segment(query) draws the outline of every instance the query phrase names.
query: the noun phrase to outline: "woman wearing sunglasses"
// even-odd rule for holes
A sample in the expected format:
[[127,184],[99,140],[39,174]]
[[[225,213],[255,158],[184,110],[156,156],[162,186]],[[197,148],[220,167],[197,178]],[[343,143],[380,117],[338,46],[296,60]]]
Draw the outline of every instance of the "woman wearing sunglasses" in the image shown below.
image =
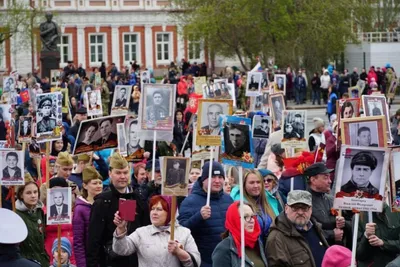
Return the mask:
[[245,244],[245,255],[242,254],[241,247],[241,227],[240,206],[239,201],[235,201],[228,209],[226,215],[225,227],[227,230],[222,235],[223,240],[219,243],[212,254],[213,266],[241,266],[241,257],[245,256],[245,266],[260,267],[264,267],[268,266],[260,236],[261,230],[256,215],[250,205],[245,203],[243,206],[244,218],[244,224],[245,236],[244,240]]
[[286,203],[286,198],[279,189],[279,180],[274,173],[269,170],[265,169],[260,169],[258,170],[263,178],[264,182],[264,186],[268,196],[270,196],[270,198],[268,198],[270,204],[274,210],[278,210],[279,213],[283,211]]

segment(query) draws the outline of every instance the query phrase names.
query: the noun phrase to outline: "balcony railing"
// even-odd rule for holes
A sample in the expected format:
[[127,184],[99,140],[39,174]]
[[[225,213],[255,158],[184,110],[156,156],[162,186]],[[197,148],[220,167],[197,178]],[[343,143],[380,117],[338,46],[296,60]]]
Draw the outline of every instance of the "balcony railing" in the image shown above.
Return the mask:
[[366,32],[358,33],[357,35],[358,39],[360,42],[379,43],[398,42],[400,41],[400,32],[392,31],[390,32]]

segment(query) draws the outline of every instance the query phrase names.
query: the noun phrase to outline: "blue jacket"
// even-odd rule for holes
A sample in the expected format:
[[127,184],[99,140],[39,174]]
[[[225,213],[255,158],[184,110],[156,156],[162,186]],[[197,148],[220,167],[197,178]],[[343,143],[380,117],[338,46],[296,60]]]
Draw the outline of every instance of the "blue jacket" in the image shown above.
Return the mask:
[[305,89],[306,87],[306,82],[303,76],[296,76],[294,83],[295,87],[295,89],[299,90],[301,89]]
[[[282,194],[287,198],[287,196],[290,191],[290,186],[291,180],[289,177],[288,179],[284,178],[281,177],[279,180],[279,189]],[[294,177],[294,190],[306,190],[306,185],[305,178],[301,175]]]
[[335,93],[331,93],[329,97],[327,108],[327,112],[329,115],[334,114],[336,114],[336,105],[337,95]]
[[192,192],[182,203],[180,207],[178,220],[180,225],[189,228],[201,254],[201,267],[212,267],[212,254],[215,248],[221,240],[221,234],[226,231],[225,224],[226,212],[228,208],[233,202],[232,198],[221,190],[219,193],[211,194],[210,202],[211,212],[211,217],[204,221],[200,213],[201,208],[206,205],[207,193],[202,188],[198,180],[193,186]]

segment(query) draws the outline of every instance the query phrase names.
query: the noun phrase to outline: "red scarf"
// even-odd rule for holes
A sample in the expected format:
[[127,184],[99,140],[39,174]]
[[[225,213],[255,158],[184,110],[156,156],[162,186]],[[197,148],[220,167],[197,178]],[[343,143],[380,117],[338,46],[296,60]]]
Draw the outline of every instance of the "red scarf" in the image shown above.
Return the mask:
[[[238,210],[239,205],[239,201],[235,201],[228,209],[226,215],[225,227],[231,234],[235,243],[238,253],[240,259],[241,257],[241,234],[240,227],[241,223],[239,209]],[[258,240],[259,236],[261,232],[259,224],[256,216],[254,216],[254,230],[251,234],[245,230],[245,247],[253,248]]]

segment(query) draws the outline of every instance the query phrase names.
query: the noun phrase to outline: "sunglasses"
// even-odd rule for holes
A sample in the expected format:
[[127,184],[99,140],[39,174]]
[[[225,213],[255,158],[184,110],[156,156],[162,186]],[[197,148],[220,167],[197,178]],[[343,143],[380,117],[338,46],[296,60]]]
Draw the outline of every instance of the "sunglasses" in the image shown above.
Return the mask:
[[273,182],[275,180],[271,178],[270,178],[263,180],[269,183]]

